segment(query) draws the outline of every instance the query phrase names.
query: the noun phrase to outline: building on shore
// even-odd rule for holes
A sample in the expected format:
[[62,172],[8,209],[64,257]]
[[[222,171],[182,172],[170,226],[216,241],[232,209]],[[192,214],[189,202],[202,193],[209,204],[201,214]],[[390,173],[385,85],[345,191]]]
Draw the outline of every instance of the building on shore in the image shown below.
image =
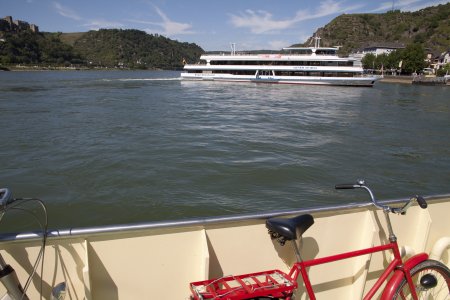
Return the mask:
[[439,69],[443,67],[448,64],[450,64],[450,49],[446,51],[441,53],[437,60],[437,69]]
[[376,56],[384,54],[388,55],[392,52],[398,50],[403,49],[406,47],[402,44],[374,44],[359,50],[356,52],[362,54],[363,57],[368,54],[372,54]]

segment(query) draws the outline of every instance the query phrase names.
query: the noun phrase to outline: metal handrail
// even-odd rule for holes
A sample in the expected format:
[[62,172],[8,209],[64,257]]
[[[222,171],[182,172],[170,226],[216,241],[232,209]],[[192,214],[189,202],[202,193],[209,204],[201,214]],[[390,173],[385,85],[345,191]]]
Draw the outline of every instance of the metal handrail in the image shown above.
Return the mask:
[[[310,214],[334,211],[341,211],[353,209],[360,209],[364,208],[372,210],[377,210],[370,201],[358,203],[350,203],[339,205],[331,205],[290,210],[277,210],[247,214],[242,214],[201,218],[196,218],[180,220],[172,220],[151,222],[128,224],[122,224],[92,227],[61,229],[49,230],[47,239],[82,237],[88,235],[122,233],[141,231],[151,229],[158,229],[186,227],[202,227],[211,225],[253,220],[264,220],[271,217],[285,216],[289,215],[310,213]],[[17,241],[25,241],[40,240],[42,237],[42,232],[28,232],[26,233],[10,233],[0,234],[0,242]],[[446,198],[450,198],[450,194],[443,194],[439,195],[433,195],[424,197],[430,205],[434,201],[442,200]],[[380,204],[403,204],[409,198],[396,199],[379,201]]]

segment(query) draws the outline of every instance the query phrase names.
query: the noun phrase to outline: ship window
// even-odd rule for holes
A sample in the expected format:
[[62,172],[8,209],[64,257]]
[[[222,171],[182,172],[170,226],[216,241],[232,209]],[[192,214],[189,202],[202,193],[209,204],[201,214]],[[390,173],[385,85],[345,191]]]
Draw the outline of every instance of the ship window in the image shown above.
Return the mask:
[[254,71],[248,70],[235,70],[231,71],[219,70],[218,71],[214,71],[214,73],[228,74],[237,75],[254,75],[255,73]]
[[316,55],[335,55],[336,53],[336,51],[334,50],[316,50]]
[[258,73],[258,75],[263,76],[272,76],[272,71],[270,70],[259,70]]
[[341,72],[343,73],[339,73],[338,76],[341,77],[353,77],[354,75],[354,73],[348,72]]
[[290,54],[305,55],[310,55],[312,54],[312,50],[310,49],[288,49],[288,51],[286,51]]
[[334,61],[324,61],[320,63],[322,64],[320,65],[325,66],[338,66],[338,62]]
[[297,71],[293,72],[286,72],[289,73],[287,76],[306,76],[306,72],[300,71]]
[[336,72],[323,72],[323,75],[321,76],[326,77],[339,77],[340,75]]

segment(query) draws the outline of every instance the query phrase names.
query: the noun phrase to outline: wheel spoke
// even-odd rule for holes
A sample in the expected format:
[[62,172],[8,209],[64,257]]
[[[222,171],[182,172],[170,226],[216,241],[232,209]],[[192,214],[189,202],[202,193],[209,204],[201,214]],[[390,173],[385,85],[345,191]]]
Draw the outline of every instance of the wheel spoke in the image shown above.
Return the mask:
[[[431,300],[450,300],[450,270],[442,263],[432,260],[427,260],[412,268],[411,273],[412,280],[414,284],[418,299]],[[397,288],[395,299],[413,299],[409,286],[405,278]]]

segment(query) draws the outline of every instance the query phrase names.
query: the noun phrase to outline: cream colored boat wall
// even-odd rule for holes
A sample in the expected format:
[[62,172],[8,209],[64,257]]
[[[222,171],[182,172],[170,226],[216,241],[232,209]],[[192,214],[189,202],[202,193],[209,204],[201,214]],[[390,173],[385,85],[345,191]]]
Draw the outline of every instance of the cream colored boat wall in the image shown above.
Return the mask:
[[[450,240],[450,207],[446,206],[430,205],[427,210],[430,215],[431,222],[431,226],[425,250],[429,254],[431,251],[433,246],[437,243],[439,239],[446,237]],[[441,260],[445,262],[449,267],[450,263],[450,248],[446,248],[441,256]]]
[[[151,229],[132,232],[99,234],[73,238],[51,238],[46,249],[43,291],[44,299],[49,299],[51,288],[61,282],[67,282],[67,299],[189,299],[188,283],[213,277],[275,269],[287,271],[295,259],[292,248],[288,243],[283,247],[270,240],[262,219],[256,219],[224,224],[214,224],[201,227],[184,227]],[[314,213],[315,223],[304,235],[301,245],[302,259],[311,259],[364,248],[386,242],[387,237],[385,220],[382,212],[359,208],[345,211]],[[309,273],[318,299],[359,299],[374,283],[390,260],[390,253],[383,252],[310,268]],[[392,222],[400,245],[405,247],[409,254],[424,251],[430,252],[436,242],[443,237],[450,237],[450,198],[442,202],[434,202],[426,211],[413,206],[405,216],[392,216]],[[15,268],[22,283],[26,281],[39,250],[39,241],[0,243],[0,249],[6,260]],[[39,271],[29,289],[30,299],[39,299],[38,293],[40,282]],[[449,248],[443,252],[442,261],[449,266]],[[297,293],[297,299],[307,299],[302,286]],[[0,293],[5,290],[0,283]]]
[[[84,258],[86,253],[85,244],[78,239],[66,240],[54,241],[49,241],[45,251],[45,260],[43,273],[44,277],[42,288],[44,299],[48,299],[52,288],[62,282],[66,282],[68,289],[65,299],[85,299],[84,285],[83,280],[83,269],[86,266]],[[40,245],[35,242],[30,243],[26,242],[18,242],[20,243],[1,244],[2,254],[6,262],[12,265],[16,272],[23,286],[28,278],[28,274],[32,274],[33,266],[40,250]],[[32,299],[39,299],[39,294],[41,282],[40,278],[41,270],[39,266],[31,284],[28,295]],[[0,283],[1,295],[5,294],[4,286]]]
[[[283,262],[283,258],[275,254],[277,253],[264,225],[260,224],[247,226],[243,227],[239,226],[207,230],[207,235],[209,242],[210,257],[215,259],[210,262],[210,276],[215,277],[243,273],[249,273],[267,269],[280,269],[284,271],[289,271]],[[196,278],[196,280],[204,280],[204,278]]]
[[[204,230],[133,237],[125,237],[121,239],[98,241],[90,241],[89,260],[91,271],[92,299],[182,299],[187,295],[187,283],[193,278],[202,278],[206,276],[208,254],[206,247]],[[155,297],[149,297],[153,293],[157,293]],[[182,285],[185,289],[179,289]]]
[[[333,255],[336,254],[371,247],[374,243],[375,228],[372,221],[371,212],[366,211],[358,213],[345,213],[332,216],[316,217],[314,226],[304,234],[303,244],[301,250],[304,260]],[[367,255],[350,259],[317,266],[311,268],[309,274],[314,290],[319,299],[327,299],[336,298],[336,294],[342,299],[349,299],[356,298],[360,299],[363,291],[366,275],[366,266],[369,262],[371,256]],[[300,289],[296,296],[301,299],[307,299],[304,289]]]
[[[399,247],[407,250],[404,258],[408,258],[414,254],[425,251],[424,247],[427,242],[430,226],[430,215],[428,210],[419,209],[418,205],[409,209],[407,215],[396,215],[390,214],[391,222],[398,240]],[[384,268],[388,266],[392,259],[392,252],[386,251],[372,254],[369,266],[367,270],[367,280],[364,294],[368,292],[382,274]],[[383,211],[376,210],[371,212],[373,223],[376,229],[376,233],[374,237],[374,245],[378,245],[388,240],[387,226]],[[450,234],[450,231],[446,234]]]

